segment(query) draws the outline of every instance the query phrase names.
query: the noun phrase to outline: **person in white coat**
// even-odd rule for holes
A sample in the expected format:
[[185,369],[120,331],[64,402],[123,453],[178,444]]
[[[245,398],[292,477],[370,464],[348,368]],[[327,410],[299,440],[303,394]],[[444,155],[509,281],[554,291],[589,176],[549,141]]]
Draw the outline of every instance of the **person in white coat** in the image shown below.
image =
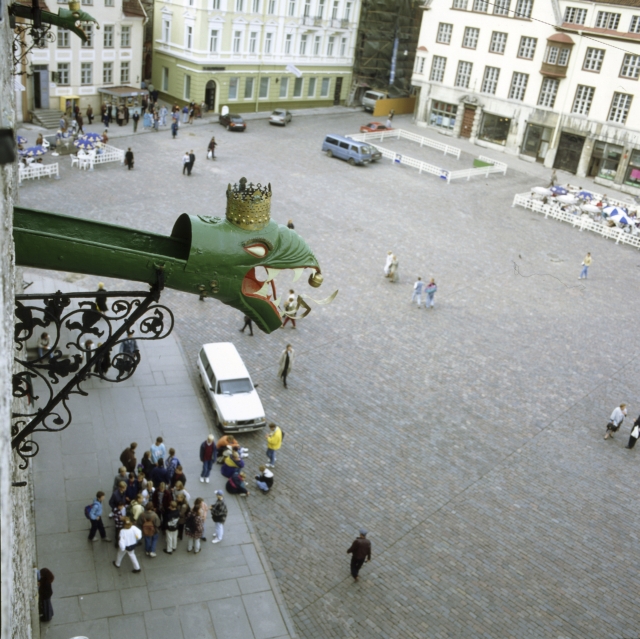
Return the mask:
[[411,299],[411,302],[417,301],[417,306],[420,307],[421,299],[424,283],[421,277],[418,277],[416,282],[414,284],[413,291]]
[[613,433],[618,431],[623,422],[625,417],[627,413],[626,404],[622,403],[620,406],[615,408],[611,414],[610,418],[604,438],[606,441],[609,437],[613,438]]
[[142,533],[139,528],[133,525],[129,517],[124,517],[124,526],[120,533],[119,540],[119,547],[116,560],[112,562],[114,566],[119,569],[124,555],[128,554],[132,564],[134,573],[139,573],[141,569],[135,554],[135,550],[137,543],[142,537]]
[[390,250],[389,252],[388,250],[384,268],[384,273],[385,277],[389,277],[389,276],[391,265],[393,261],[393,254]]

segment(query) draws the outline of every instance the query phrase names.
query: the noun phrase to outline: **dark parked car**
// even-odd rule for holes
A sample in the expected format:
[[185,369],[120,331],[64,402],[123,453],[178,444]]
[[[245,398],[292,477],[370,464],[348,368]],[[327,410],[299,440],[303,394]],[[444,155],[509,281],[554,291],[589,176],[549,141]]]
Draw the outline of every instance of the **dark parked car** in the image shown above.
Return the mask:
[[228,113],[224,115],[222,113],[219,117],[219,123],[224,126],[230,131],[245,131],[246,127],[246,124],[242,117],[238,114]]

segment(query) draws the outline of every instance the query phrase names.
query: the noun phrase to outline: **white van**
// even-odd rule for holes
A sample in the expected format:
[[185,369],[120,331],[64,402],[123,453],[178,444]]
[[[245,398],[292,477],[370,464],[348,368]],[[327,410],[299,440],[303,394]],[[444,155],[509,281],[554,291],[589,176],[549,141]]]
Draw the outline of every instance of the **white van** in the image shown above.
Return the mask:
[[213,406],[215,424],[226,433],[238,433],[254,431],[262,428],[266,425],[265,412],[260,399],[249,374],[234,344],[228,342],[204,344],[199,354],[197,364],[204,388]]
[[385,93],[371,90],[364,93],[362,100],[362,105],[365,111],[373,112],[374,111],[377,100],[384,99],[388,96]]

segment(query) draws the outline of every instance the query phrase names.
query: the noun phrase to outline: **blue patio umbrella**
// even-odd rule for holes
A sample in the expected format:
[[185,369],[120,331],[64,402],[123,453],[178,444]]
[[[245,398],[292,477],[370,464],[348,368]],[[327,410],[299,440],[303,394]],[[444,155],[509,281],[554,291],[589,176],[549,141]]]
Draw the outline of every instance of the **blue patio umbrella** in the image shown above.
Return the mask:
[[568,191],[565,187],[559,186],[554,186],[550,188],[551,192],[555,194],[556,195],[565,195],[569,192]]
[[36,146],[30,147],[24,150],[24,155],[27,157],[37,157],[42,156],[46,154],[46,149],[42,146],[38,145]]
[[[614,221],[618,221],[618,217],[622,216],[626,217],[628,213],[626,209],[622,207],[612,206],[608,206],[603,209],[602,213],[606,216]],[[628,223],[628,221],[624,223]]]
[[609,219],[614,222],[621,225],[627,225],[631,223],[631,220],[625,212],[619,211],[620,212],[610,215],[609,214]]
[[78,138],[73,143],[77,148],[87,150],[91,150],[95,148],[94,142],[85,138]]
[[593,194],[587,191],[583,190],[582,190],[577,193],[577,197],[583,199],[587,199],[589,200],[593,198]]
[[16,139],[18,145],[23,145],[27,144],[28,140],[25,137],[18,135]]
[[80,139],[89,140],[93,142],[93,143],[102,141],[102,137],[103,136],[98,133],[94,132],[89,132],[79,138]]

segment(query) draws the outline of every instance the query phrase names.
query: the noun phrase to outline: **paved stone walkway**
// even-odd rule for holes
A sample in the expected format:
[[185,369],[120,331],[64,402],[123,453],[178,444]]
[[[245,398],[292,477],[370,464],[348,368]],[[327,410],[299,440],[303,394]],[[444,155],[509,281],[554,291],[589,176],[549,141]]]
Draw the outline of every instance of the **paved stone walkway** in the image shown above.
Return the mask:
[[[294,332],[288,328],[273,335],[240,336],[241,315],[219,304],[168,290],[164,298],[176,311],[179,339],[192,360],[201,342],[234,340],[250,368],[271,418],[288,433],[277,466],[274,493],[248,499],[251,515],[301,637],[474,637],[617,638],[637,636],[640,618],[635,601],[639,580],[634,566],[640,521],[635,475],[638,452],[623,449],[629,426],[640,410],[637,323],[640,255],[634,250],[510,205],[514,194],[549,181],[548,169],[452,139],[466,153],[490,155],[510,163],[507,175],[450,183],[389,162],[358,168],[319,153],[325,133],[350,133],[371,118],[359,113],[298,119],[282,130],[257,121],[243,134],[231,134],[214,125],[181,132],[177,142],[166,132],[121,140],[136,147],[136,169],[130,173],[118,166],[98,167],[91,175],[64,168],[61,182],[28,184],[21,189],[22,203],[168,233],[180,212],[220,215],[224,208],[224,189],[241,176],[273,184],[273,217],[283,223],[290,218],[315,251],[326,277],[319,298],[338,288],[341,293],[331,306],[315,308]],[[346,551],[361,525],[369,528],[375,556],[356,585],[350,580]],[[409,304],[415,276],[437,278],[436,310],[426,311]],[[629,404],[629,420],[613,441],[601,440],[609,413],[622,400]],[[275,379],[279,353],[289,340],[297,351],[288,391]],[[381,276],[386,250],[394,250],[400,258],[400,282],[392,285]],[[191,179],[180,175],[180,157],[191,146],[199,156]],[[203,161],[205,145],[213,133],[219,142],[219,161]],[[595,259],[587,281],[577,281],[581,260],[589,250]],[[399,115],[397,125],[441,140],[435,131],[419,129]],[[245,438],[252,451],[261,449],[262,436]],[[251,458],[252,471],[262,461],[259,453]],[[80,280],[93,288],[95,277]]]

